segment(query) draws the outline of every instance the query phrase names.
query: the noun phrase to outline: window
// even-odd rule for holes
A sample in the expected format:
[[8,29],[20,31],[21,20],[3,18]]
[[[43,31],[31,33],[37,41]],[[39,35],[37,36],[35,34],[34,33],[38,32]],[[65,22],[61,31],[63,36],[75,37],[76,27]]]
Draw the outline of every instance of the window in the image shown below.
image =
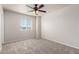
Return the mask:
[[20,26],[22,31],[24,31],[32,29],[32,20],[30,20],[26,18],[22,19],[21,20]]

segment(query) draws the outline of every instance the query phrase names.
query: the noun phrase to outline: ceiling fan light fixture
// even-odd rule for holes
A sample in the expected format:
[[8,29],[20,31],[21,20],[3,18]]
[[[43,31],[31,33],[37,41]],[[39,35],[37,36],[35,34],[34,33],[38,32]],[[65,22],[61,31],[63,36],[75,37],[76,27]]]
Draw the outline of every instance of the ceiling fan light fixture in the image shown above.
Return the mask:
[[43,10],[39,10],[45,6],[42,4],[41,5],[35,4],[34,7],[33,7],[26,5],[28,7],[32,9],[33,11],[29,11],[32,12],[34,11],[35,13],[35,15],[38,15],[38,12],[42,12],[45,13],[47,12]]

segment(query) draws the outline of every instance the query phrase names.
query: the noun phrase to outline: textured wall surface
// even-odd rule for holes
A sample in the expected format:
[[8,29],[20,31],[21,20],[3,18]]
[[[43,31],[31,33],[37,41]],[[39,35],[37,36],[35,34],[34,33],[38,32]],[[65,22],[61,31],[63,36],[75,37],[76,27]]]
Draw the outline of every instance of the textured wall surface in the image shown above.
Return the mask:
[[1,5],[0,6],[0,51],[2,49],[2,45],[4,38],[4,30],[3,19],[3,9]]
[[[10,11],[6,11],[8,10],[4,11],[5,27],[5,38],[4,42],[6,43],[16,41],[28,39],[35,38],[36,36],[36,21],[34,16],[30,16],[17,13]],[[22,17],[25,17],[30,20],[32,20],[32,29],[30,30],[25,31],[21,31],[20,25],[20,21],[25,18]]]
[[63,44],[77,48],[79,48],[79,5],[70,5],[70,6],[63,8],[52,13],[49,13],[43,16],[42,17],[42,36],[45,40],[46,39],[53,41],[59,42]]
[[40,16],[36,16],[36,39],[40,39],[41,37],[41,17]]

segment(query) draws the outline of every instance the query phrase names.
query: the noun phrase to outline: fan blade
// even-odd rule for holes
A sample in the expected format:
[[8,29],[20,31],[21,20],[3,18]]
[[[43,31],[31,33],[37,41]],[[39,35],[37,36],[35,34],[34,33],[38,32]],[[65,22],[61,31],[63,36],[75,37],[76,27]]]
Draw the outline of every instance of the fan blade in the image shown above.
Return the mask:
[[31,6],[27,5],[26,6],[33,9]]
[[41,4],[38,9],[39,9],[45,6],[42,4]]
[[46,11],[42,10],[38,10],[38,11],[46,13]]

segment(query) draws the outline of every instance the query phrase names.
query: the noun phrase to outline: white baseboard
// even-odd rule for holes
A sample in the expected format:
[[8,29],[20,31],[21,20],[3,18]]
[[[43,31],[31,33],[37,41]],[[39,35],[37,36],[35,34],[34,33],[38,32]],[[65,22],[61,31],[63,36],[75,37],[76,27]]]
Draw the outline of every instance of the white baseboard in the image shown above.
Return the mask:
[[48,40],[59,43],[60,44],[64,45],[77,49],[79,49],[79,47],[72,45],[62,42],[54,40],[49,39],[45,39]]
[[0,53],[2,51],[2,47],[0,47]]

